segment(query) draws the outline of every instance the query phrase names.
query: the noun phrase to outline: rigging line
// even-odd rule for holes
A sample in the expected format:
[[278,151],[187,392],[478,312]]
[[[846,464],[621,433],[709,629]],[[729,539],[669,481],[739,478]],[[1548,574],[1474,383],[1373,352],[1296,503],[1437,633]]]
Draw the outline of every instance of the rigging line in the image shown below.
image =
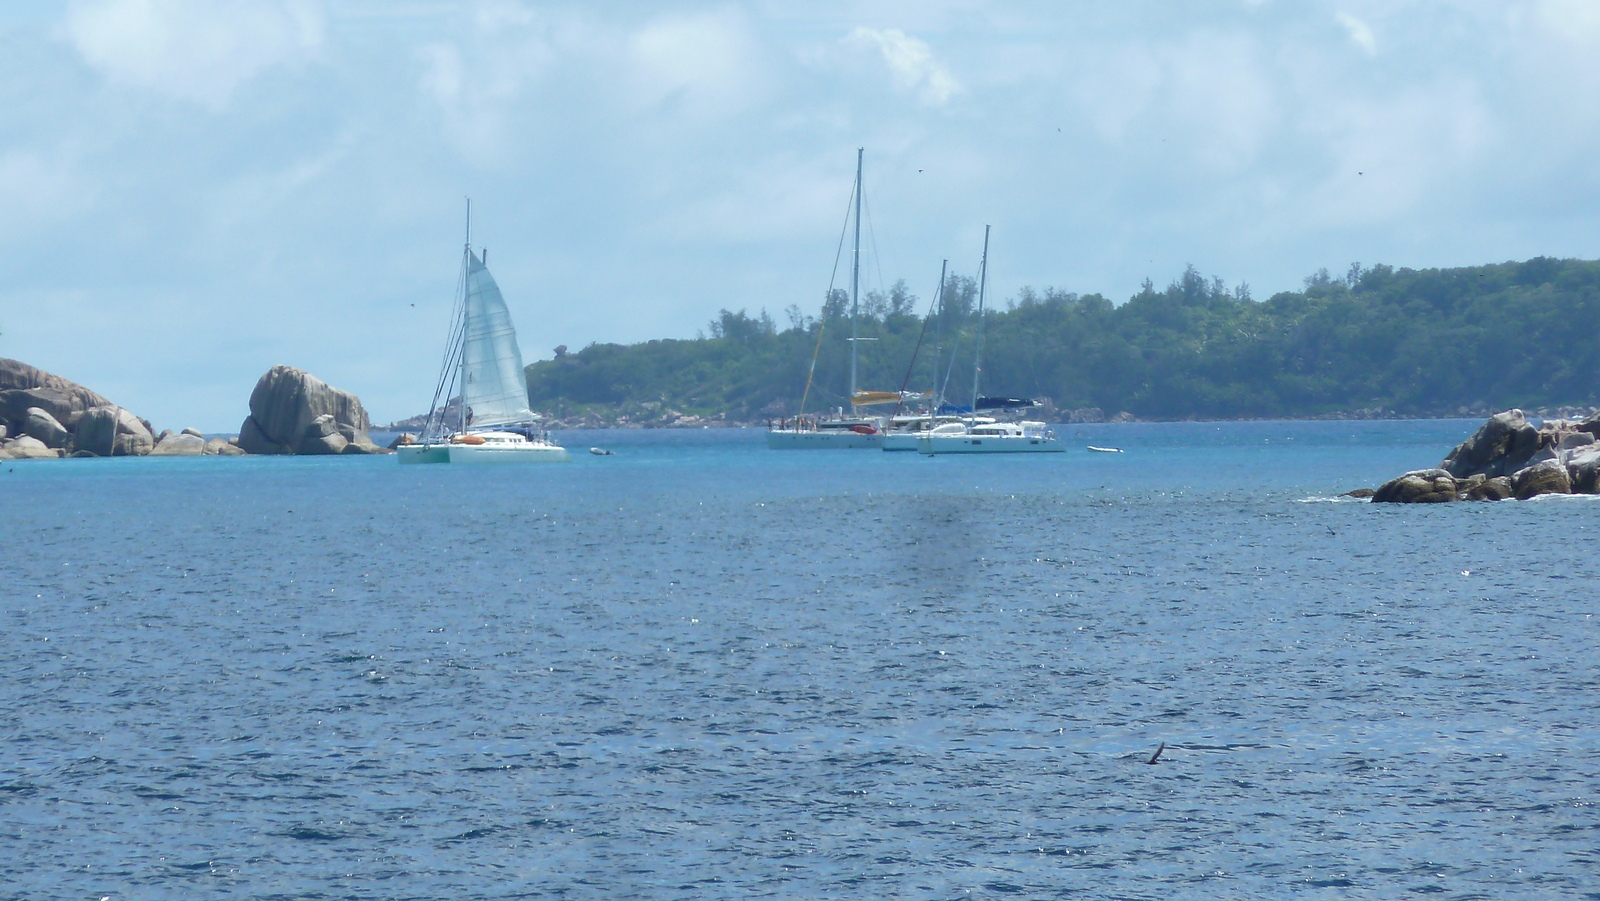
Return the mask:
[[938,397],[941,403],[947,395],[948,383],[953,374],[953,369],[958,357],[958,352],[961,335],[960,330],[966,319],[971,314],[970,309],[954,326],[952,330],[949,365],[944,378],[938,387]]
[[464,337],[466,284],[468,265],[467,252],[464,248],[462,266],[457,280],[452,307],[452,324],[447,336],[446,348],[442,358],[440,374],[427,417],[424,423],[422,437],[425,443],[429,432],[437,425],[442,433],[443,423],[443,411],[440,404],[442,394],[447,407],[450,388],[454,387],[458,358]]
[[907,387],[909,383],[919,351],[926,333],[929,320],[933,318],[942,290],[944,267],[942,263],[940,283],[940,287],[931,303],[929,312],[923,323],[900,389],[900,396],[891,415],[891,420],[898,415],[903,403]]
[[803,414],[814,379],[815,370],[825,329],[828,305],[831,300],[838,273],[839,265],[842,258],[842,248],[849,227],[851,206],[854,202],[856,191],[860,188],[859,183],[854,186],[847,202],[846,211],[836,252],[836,256],[823,306],[819,317],[817,338],[800,406],[797,412],[797,417]]
[[887,300],[887,291],[885,287],[881,256],[876,244],[875,230],[873,223],[870,204],[866,199],[863,191],[863,201],[864,213],[867,223],[868,241],[874,267],[876,271],[878,290],[881,299]]

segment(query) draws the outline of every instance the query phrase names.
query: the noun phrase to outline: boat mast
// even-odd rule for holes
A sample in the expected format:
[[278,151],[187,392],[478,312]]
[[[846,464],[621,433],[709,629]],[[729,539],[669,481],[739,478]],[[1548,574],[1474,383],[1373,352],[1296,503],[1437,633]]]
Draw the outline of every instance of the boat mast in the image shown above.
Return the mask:
[[858,162],[855,191],[853,270],[852,274],[851,343],[850,402],[854,410],[857,390],[857,348],[859,341],[857,329],[858,300],[860,265],[860,244],[862,189],[862,175],[864,148],[858,148]]
[[981,357],[983,346],[984,304],[987,268],[987,251],[989,240],[990,226],[986,224],[982,258],[980,265],[980,285],[977,328],[975,344],[975,355],[972,412],[976,417],[981,369]]
[[466,221],[463,259],[462,338],[462,351],[460,355],[460,384],[458,396],[458,414],[461,433],[465,433],[468,426],[466,396],[467,364],[465,351],[467,336],[466,332],[467,302],[471,292],[470,243],[471,211],[470,196],[466,201]]
[[941,265],[941,274],[936,294],[935,325],[935,336],[933,352],[933,400],[931,405],[929,427],[932,428],[932,417],[937,416],[938,408],[943,402],[943,388],[939,381],[939,368],[943,313],[945,302],[944,291],[947,275],[948,259],[943,259]]

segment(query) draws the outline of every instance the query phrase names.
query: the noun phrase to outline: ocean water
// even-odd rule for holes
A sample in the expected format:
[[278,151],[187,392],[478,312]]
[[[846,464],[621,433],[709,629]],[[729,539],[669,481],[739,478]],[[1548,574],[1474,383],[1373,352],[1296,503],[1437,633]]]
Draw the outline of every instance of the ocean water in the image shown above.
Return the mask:
[[[589,899],[633,898],[1600,898],[1600,669],[1598,498],[1408,507],[1353,502],[1338,495],[1438,461],[1476,422],[1134,424],[1063,427],[1069,453],[1034,457],[932,458],[873,452],[770,452],[756,430],[568,432],[571,465],[520,468],[402,467],[392,458],[120,459],[0,464],[7,539],[0,579],[0,898]],[[1122,455],[1087,453],[1085,444],[1123,446]]]

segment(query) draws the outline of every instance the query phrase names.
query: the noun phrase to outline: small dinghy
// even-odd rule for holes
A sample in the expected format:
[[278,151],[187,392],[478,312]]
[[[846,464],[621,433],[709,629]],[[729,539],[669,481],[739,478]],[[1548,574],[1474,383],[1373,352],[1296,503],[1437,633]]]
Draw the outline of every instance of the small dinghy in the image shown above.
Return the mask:
[[1109,453],[1123,453],[1122,449],[1119,448],[1109,447],[1087,446],[1087,450],[1094,452]]
[[614,455],[614,452],[608,449],[604,449],[597,447],[590,447],[589,452],[594,455],[603,456]]

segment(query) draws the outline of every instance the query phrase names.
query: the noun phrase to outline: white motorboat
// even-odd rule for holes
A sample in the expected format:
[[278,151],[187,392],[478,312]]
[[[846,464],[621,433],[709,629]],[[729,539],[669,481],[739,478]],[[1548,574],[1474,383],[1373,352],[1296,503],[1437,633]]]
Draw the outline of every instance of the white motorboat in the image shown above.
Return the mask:
[[[998,421],[992,418],[974,415],[955,422],[939,423],[916,437],[916,450],[925,455],[947,454],[1064,452],[1065,447],[1045,423],[1025,420],[1017,422]],[[982,261],[980,265],[977,329],[974,348],[973,411],[1035,406],[1035,402],[1018,398],[992,398],[979,395],[982,368],[983,332],[989,229],[986,225]]]
[[[916,452],[919,448],[917,443],[929,434],[931,430],[941,425],[960,424],[964,422],[963,416],[918,414],[914,415],[892,417],[883,438],[883,450],[888,451]],[[992,422],[991,418],[982,418],[982,422]]]
[[1063,452],[1065,447],[1045,423],[1033,421],[1009,422],[994,421],[986,423],[949,423],[937,426],[918,439],[917,450],[923,454],[1025,453]]
[[470,201],[468,208],[468,238],[463,253],[461,286],[443,365],[427,420],[419,440],[395,447],[401,464],[559,462],[571,459],[565,449],[550,440],[548,434],[537,428],[538,416],[529,409],[522,359],[506,303],[483,259],[470,245]]

